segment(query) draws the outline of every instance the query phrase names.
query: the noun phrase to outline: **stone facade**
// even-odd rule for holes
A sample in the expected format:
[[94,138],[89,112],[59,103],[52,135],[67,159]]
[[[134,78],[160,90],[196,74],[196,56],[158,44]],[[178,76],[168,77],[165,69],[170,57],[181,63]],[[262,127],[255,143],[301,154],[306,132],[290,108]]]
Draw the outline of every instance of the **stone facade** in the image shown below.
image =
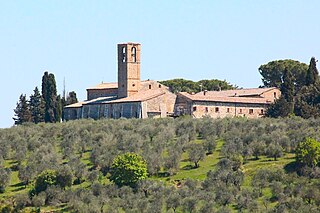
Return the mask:
[[104,118],[137,118],[160,117],[165,117],[173,115],[176,95],[170,92],[168,87],[165,86],[156,81],[149,80],[141,81],[140,78],[140,44],[135,43],[118,44],[118,83],[102,83],[87,89],[87,101],[82,102],[66,106],[64,110],[65,120],[70,120],[84,118],[91,118],[95,119]]
[[242,89],[238,90],[216,91],[206,91],[195,94],[181,93],[178,94],[176,103],[175,108],[175,115],[190,115],[195,118],[199,118],[207,116],[214,118],[235,117],[235,116],[239,117],[258,118],[264,116],[265,113],[268,106],[276,100],[281,94],[279,89],[275,88],[259,88],[257,89]]

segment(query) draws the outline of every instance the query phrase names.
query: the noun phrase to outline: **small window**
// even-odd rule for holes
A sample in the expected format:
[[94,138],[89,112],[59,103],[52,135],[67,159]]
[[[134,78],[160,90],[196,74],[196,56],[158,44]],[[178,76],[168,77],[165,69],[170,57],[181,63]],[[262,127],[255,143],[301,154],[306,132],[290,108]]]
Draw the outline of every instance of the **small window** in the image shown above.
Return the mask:
[[227,113],[230,113],[230,108],[227,108]]
[[205,107],[205,112],[208,113],[209,111],[208,107]]
[[219,107],[215,107],[215,112],[218,113],[219,111]]
[[152,88],[150,84],[149,87],[150,90]]
[[197,107],[195,105],[193,108],[193,111],[196,111],[197,109]]
[[249,109],[249,114],[253,114],[253,109]]
[[239,111],[240,115],[241,114],[243,113],[241,108]]
[[121,111],[119,114],[119,118],[123,117],[122,116]]
[[135,87],[135,84],[132,84],[133,87]]
[[159,84],[159,88],[161,88],[161,84]]
[[264,114],[264,110],[262,108],[260,113],[261,113],[262,116]]
[[126,62],[126,47],[123,47],[122,50],[122,62]]
[[275,91],[274,94],[274,98],[277,98],[277,95]]
[[131,52],[132,50],[132,58],[133,62],[136,62],[136,48],[134,47],[133,46]]
[[124,84],[121,86],[124,87]]

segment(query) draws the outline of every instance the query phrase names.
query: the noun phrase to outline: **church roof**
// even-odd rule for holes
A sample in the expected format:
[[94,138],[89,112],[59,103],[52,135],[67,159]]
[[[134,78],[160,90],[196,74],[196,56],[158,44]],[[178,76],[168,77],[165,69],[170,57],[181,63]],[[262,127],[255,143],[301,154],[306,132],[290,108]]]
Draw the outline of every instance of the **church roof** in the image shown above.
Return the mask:
[[[271,90],[276,89],[276,87],[273,87],[269,88],[258,88],[240,89],[231,90],[213,91],[206,91],[206,96],[219,97],[232,97],[251,96],[257,96],[261,95],[266,92]],[[205,92],[200,92],[195,95],[200,95],[204,93]]]
[[87,88],[87,90],[93,90],[108,89],[114,89],[118,88],[118,84],[117,82],[113,82],[111,83],[101,83],[95,86]]
[[139,102],[149,100],[151,99],[159,96],[165,94],[165,91],[161,89],[157,89],[155,90],[151,90],[141,91],[131,96],[123,98],[117,99],[110,101],[102,102],[105,103],[115,103],[132,102]]
[[193,101],[202,101],[215,102],[232,103],[265,104],[269,104],[273,102],[274,101],[269,99],[271,98],[257,97],[249,97],[252,96],[258,96],[264,93],[265,92],[276,88],[259,88],[255,89],[246,89],[234,90],[216,91],[212,91],[200,92],[196,94],[190,94],[186,92],[180,92],[179,94]]

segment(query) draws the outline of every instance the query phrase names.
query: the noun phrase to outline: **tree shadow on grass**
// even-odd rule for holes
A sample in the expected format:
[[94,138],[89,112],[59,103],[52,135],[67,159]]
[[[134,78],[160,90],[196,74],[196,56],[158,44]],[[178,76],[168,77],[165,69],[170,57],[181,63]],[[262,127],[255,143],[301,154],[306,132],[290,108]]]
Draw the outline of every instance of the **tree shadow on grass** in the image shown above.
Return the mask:
[[11,191],[15,192],[23,190],[26,188],[23,182],[18,182],[20,183],[17,183],[10,186],[15,188]]
[[293,173],[298,171],[301,166],[301,164],[295,161],[293,162],[291,162],[285,165],[284,168],[287,173]]
[[188,170],[197,169],[192,165],[187,165],[183,167],[182,166],[182,170]]

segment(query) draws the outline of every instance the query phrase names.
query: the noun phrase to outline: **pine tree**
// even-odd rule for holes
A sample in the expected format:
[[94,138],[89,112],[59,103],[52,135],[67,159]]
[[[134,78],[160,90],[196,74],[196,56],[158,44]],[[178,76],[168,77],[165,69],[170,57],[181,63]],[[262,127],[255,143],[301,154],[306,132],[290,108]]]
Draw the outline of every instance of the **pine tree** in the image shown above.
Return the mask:
[[73,92],[69,92],[66,102],[66,106],[67,105],[73,104],[78,102],[76,92],[72,91]]
[[306,79],[306,85],[308,86],[315,83],[317,80],[318,82],[319,75],[316,65],[316,60],[313,56],[310,61],[309,67],[307,72]]
[[57,103],[57,94],[55,78],[53,74],[52,73],[48,74],[48,72],[45,72],[42,79],[42,96],[45,102],[45,116],[44,118],[45,122],[52,122],[50,123],[56,122],[57,114],[56,116],[57,110],[56,111]]
[[45,107],[44,101],[39,91],[38,87],[35,87],[34,92],[34,94],[30,96],[30,109],[32,116],[32,122],[36,123],[36,124],[44,121],[44,117]]
[[26,97],[26,95],[21,94],[18,102],[17,103],[16,109],[14,109],[15,115],[15,116],[13,119],[15,123],[15,125],[19,125],[26,122],[31,122],[32,120],[32,116],[29,107],[28,101]]

